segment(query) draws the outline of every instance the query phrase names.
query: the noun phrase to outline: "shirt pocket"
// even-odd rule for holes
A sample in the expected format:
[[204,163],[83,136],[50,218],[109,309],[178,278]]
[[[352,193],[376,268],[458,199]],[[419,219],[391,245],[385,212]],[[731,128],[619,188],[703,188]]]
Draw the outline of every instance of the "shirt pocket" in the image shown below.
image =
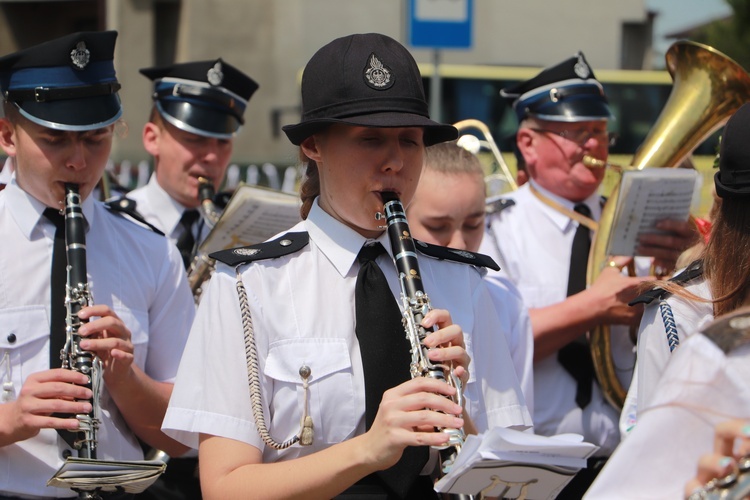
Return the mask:
[[148,313],[144,311],[123,308],[116,306],[112,309],[123,322],[130,332],[131,336],[131,341],[134,348],[134,360],[136,365],[145,371],[148,349],[149,332]]
[[5,385],[2,397],[4,401],[12,400],[16,398],[24,380],[31,374],[50,369],[49,340],[50,327],[48,315],[44,306],[26,306],[6,309],[0,311],[0,378],[4,384],[11,381],[11,385]]
[[[345,339],[290,339],[271,345],[266,361],[264,373],[272,380],[272,396],[270,401],[271,417],[271,428],[281,433],[276,439],[286,439],[298,431],[300,419],[306,402],[313,421],[316,443],[336,444],[353,435],[358,419],[355,411],[354,386],[351,360]],[[306,392],[299,370],[304,364],[311,369]]]

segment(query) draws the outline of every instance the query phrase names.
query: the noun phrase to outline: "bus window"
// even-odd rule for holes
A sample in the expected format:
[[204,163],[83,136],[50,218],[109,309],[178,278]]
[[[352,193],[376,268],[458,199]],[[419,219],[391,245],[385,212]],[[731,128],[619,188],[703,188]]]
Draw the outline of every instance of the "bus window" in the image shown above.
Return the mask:
[[[533,77],[543,68],[457,65],[444,64],[440,66],[442,94],[442,116],[438,118],[447,124],[469,119],[476,119],[486,124],[509,166],[515,172],[516,161],[513,153],[518,123],[510,102],[500,96],[500,90]],[[610,161],[627,166],[657,120],[672,91],[672,79],[667,71],[597,70],[596,76],[603,86],[615,118],[609,122],[610,130],[617,134],[617,141],[610,149]],[[693,150],[692,163],[704,176],[704,187],[712,185],[713,161],[718,150],[718,141],[721,131],[718,131]],[[428,101],[430,100],[430,76],[434,71],[434,65],[422,64],[420,68]]]

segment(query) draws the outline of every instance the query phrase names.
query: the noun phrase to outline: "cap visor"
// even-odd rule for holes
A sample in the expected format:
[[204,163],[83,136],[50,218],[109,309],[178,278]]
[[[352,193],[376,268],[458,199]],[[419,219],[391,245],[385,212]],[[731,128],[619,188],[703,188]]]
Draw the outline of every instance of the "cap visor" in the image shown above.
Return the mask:
[[184,102],[157,101],[157,107],[162,115],[169,123],[182,130],[199,135],[224,139],[230,139],[235,135],[241,126],[240,122],[230,114],[217,109]]

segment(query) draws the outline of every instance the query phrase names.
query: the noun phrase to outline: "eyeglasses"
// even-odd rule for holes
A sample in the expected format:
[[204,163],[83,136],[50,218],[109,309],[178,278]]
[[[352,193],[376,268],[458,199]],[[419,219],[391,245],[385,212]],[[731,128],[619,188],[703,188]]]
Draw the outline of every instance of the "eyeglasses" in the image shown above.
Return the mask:
[[530,130],[539,133],[545,133],[557,135],[578,145],[579,146],[583,146],[589,139],[594,138],[600,143],[604,142],[609,146],[614,146],[616,143],[617,137],[616,133],[604,130],[598,131],[590,131],[585,129],[573,130],[552,131],[552,130],[537,128],[530,128]]

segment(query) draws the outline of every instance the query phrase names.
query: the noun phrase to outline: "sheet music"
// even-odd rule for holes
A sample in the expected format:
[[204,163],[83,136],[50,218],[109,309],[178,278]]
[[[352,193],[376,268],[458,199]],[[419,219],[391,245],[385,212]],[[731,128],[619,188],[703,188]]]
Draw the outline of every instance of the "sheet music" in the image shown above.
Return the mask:
[[444,493],[478,495],[481,491],[486,496],[502,496],[506,498],[516,498],[522,496],[530,500],[554,498],[579,470],[586,466],[586,460],[599,448],[593,444],[584,442],[582,436],[575,434],[566,434],[548,437],[510,429],[498,427],[478,436],[474,435],[468,436],[450,472],[436,483],[435,490]]
[[242,183],[235,191],[223,212],[219,221],[211,231],[201,247],[201,251],[209,254],[216,251],[259,243],[267,240],[273,236],[294,226],[300,219],[299,207],[301,203],[297,195]]
[[657,222],[664,219],[674,219],[687,221],[691,208],[700,192],[700,177],[697,171],[690,169],[666,168],[650,168],[641,170],[624,172],[620,187],[617,207],[615,211],[615,222],[607,255],[635,256],[639,237],[646,233],[657,233],[662,232],[655,227]]
[[48,486],[87,491],[108,491],[113,492],[119,489],[129,493],[140,493],[149,487],[166,470],[166,464],[160,460],[146,461],[108,461],[69,457],[66,461],[47,483]]

